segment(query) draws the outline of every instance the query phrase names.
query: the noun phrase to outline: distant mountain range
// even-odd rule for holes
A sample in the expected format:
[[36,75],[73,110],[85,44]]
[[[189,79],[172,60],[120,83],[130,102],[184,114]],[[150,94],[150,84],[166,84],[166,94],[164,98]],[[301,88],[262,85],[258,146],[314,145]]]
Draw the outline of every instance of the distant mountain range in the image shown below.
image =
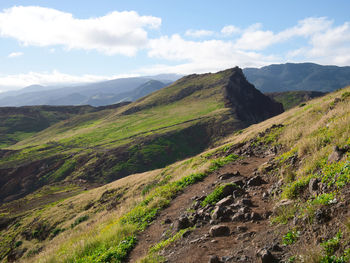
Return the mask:
[[256,88],[265,93],[270,92],[297,91],[295,90],[313,91],[330,92],[342,88],[350,84],[350,67],[326,66],[310,63],[300,63],[296,64],[292,63],[287,63],[285,64],[281,64],[271,65],[260,68],[245,68],[243,71],[248,81],[252,83]]
[[[62,87],[45,87],[38,85],[33,85],[17,91],[4,92],[0,94],[0,107],[9,106],[53,105],[51,106],[66,105],[81,105],[102,106],[109,105],[125,101],[134,101],[162,88],[174,82],[182,76],[175,74],[161,74],[156,76],[152,76],[125,78],[117,79],[101,82],[76,86]],[[324,66],[311,63],[301,63],[299,64],[288,63],[267,66],[260,68],[247,68],[243,70],[247,80],[263,93],[293,91],[309,91],[330,92],[344,87],[350,84],[350,67]]]
[[84,105],[88,104],[92,106],[101,106],[113,104],[125,101],[133,101],[170,84],[181,77],[181,75],[173,74],[161,74],[161,75],[141,77],[123,78],[101,82],[76,86],[60,87],[46,87],[38,85],[32,85],[17,91],[13,91],[2,93],[0,95],[0,106],[21,106],[44,105],[52,105],[56,106],[61,105]]

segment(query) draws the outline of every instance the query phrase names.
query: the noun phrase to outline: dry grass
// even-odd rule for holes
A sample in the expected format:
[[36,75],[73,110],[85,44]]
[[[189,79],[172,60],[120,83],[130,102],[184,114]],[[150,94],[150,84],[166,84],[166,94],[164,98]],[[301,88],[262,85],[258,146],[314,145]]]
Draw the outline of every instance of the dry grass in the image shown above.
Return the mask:
[[[45,247],[44,251],[33,257],[24,259],[19,262],[64,262],[70,257],[71,251],[75,253],[84,249],[91,243],[96,242],[96,239],[104,240],[114,238],[124,232],[129,232],[131,226],[126,225],[122,227],[117,223],[119,218],[146,198],[141,193],[144,187],[171,174],[171,181],[176,181],[187,175],[205,171],[209,166],[210,162],[199,156],[193,158],[176,163],[165,168],[143,173],[132,175],[95,189],[91,190],[70,198],[56,205],[45,210],[40,217],[43,220],[56,220],[54,221],[66,220],[59,226],[68,229],[53,239],[42,243]],[[105,210],[94,212],[85,211],[84,207],[90,203],[98,200],[105,191],[119,188],[127,190],[123,196],[123,202],[114,209],[109,211]],[[88,213],[90,217],[88,221],[82,223],[73,229],[69,229],[69,227],[75,219]],[[164,201],[157,198],[152,201],[155,206]],[[28,216],[26,223],[28,224],[34,219],[34,215]],[[35,247],[35,243],[27,242],[26,247],[31,248]],[[61,252],[59,261],[54,255],[56,255]],[[71,215],[70,219],[66,217]],[[110,236],[112,232],[114,237]]]

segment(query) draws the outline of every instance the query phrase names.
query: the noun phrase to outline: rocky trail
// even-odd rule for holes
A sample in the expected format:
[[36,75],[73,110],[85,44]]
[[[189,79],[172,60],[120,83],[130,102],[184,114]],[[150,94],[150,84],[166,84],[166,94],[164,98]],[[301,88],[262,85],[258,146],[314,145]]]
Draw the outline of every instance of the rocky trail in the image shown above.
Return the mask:
[[[130,254],[128,262],[137,262],[145,256],[151,247],[163,240],[173,236],[178,230],[194,227],[191,231],[187,232],[182,238],[161,251],[160,255],[165,258],[167,262],[191,263],[206,262],[218,263],[223,262],[284,262],[288,257],[288,252],[282,244],[279,227],[271,225],[269,218],[272,213],[274,205],[270,196],[278,183],[278,177],[267,176],[257,170],[262,165],[268,165],[274,155],[263,154],[259,155],[252,154],[242,159],[229,164],[211,174],[203,181],[189,187],[172,201],[169,207],[163,210],[154,222],[143,232],[138,237],[138,243]],[[223,191],[225,197],[215,204],[202,207],[201,203],[207,195],[211,193],[218,185],[226,185]],[[237,187],[229,183],[234,183]]]

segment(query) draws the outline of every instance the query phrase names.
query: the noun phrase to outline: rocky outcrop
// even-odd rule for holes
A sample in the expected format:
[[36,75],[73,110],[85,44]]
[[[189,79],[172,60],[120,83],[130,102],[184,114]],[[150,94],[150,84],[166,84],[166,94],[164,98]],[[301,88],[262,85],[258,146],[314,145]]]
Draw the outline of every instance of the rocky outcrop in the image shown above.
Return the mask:
[[251,84],[247,81],[241,69],[237,67],[232,69],[228,69],[232,72],[228,82],[224,90],[224,95],[226,102],[226,106],[231,107],[235,110],[237,116],[240,120],[249,122],[250,123],[256,123],[279,114],[284,111],[282,104],[277,102],[266,96],[259,91]]

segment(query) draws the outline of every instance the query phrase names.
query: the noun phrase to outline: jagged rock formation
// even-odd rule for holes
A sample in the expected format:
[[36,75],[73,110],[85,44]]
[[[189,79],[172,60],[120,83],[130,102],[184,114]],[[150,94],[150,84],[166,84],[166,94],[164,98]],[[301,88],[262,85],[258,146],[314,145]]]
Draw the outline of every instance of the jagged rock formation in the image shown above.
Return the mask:
[[276,102],[263,94],[259,91],[251,84],[247,81],[241,69],[237,67],[233,69],[228,82],[224,90],[224,95],[226,100],[226,105],[231,107],[235,109],[237,116],[240,120],[245,121],[252,123],[259,122],[283,112],[283,107],[281,103]]

